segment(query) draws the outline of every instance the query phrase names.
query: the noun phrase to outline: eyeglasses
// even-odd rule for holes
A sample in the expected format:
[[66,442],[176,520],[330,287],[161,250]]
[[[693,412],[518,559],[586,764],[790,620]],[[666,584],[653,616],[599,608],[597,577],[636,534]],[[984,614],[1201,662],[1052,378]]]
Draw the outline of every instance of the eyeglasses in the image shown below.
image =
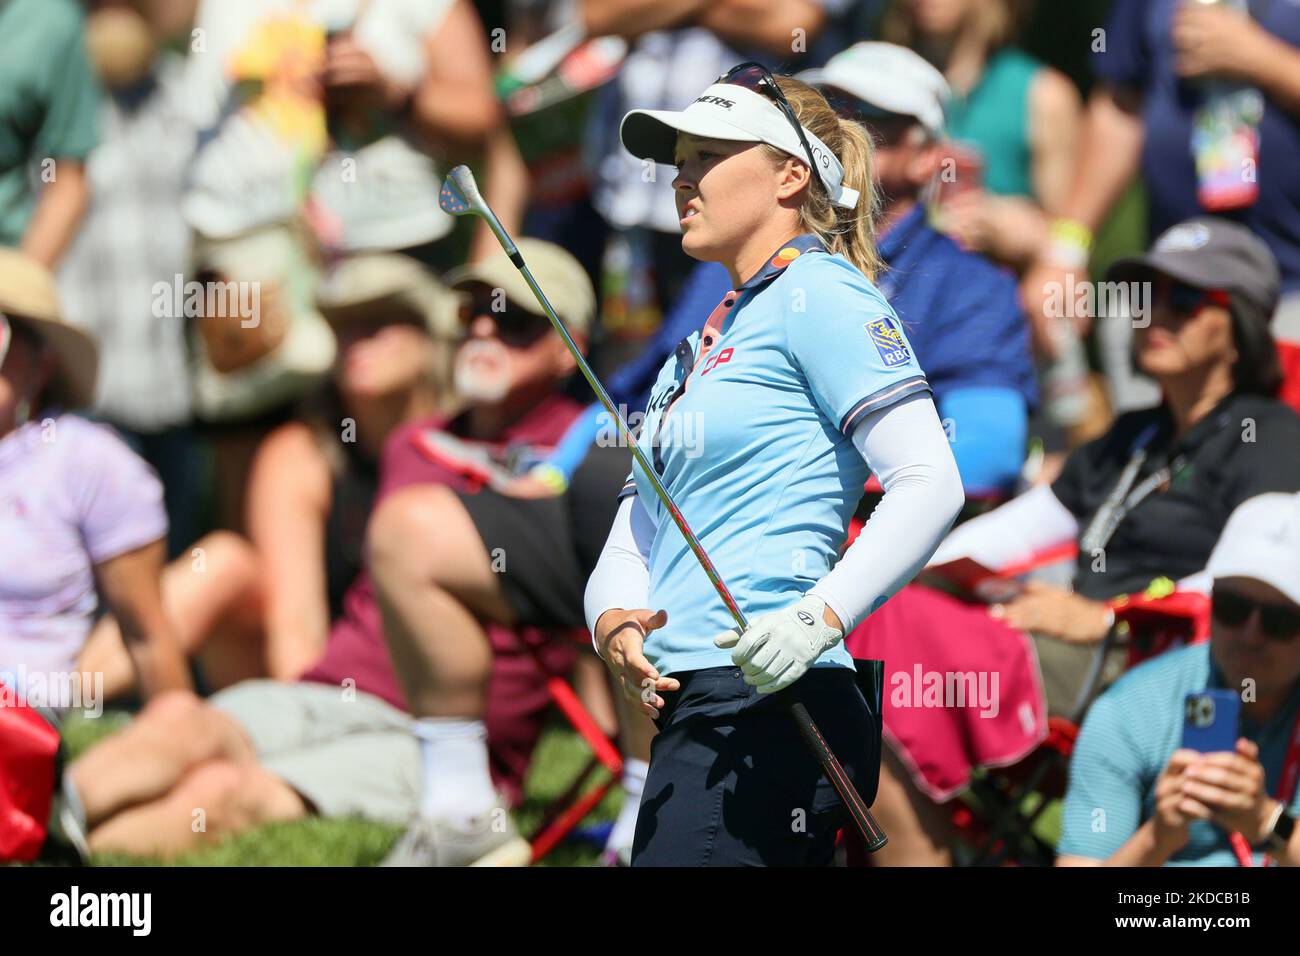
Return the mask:
[[459,319],[462,329],[467,332],[477,317],[484,316],[490,317],[496,328],[497,337],[508,346],[519,348],[530,347],[543,337],[551,328],[549,319],[529,311],[493,295],[475,295],[462,300],[459,311]]
[[1300,636],[1300,610],[1290,606],[1258,602],[1231,591],[1215,587],[1212,594],[1211,612],[1214,619],[1229,627],[1239,627],[1244,625],[1255,611],[1259,610],[1259,625],[1262,632],[1270,639],[1289,643]]
[[1155,280],[1153,292],[1153,304],[1167,302],[1172,311],[1182,316],[1188,317],[1196,315],[1207,303],[1230,309],[1230,298],[1226,291],[1218,289],[1204,289],[1163,276]]
[[732,68],[717,79],[718,84],[736,85],[760,94],[776,104],[795,130],[807,156],[810,168],[815,174],[819,169],[809,143],[804,133],[803,128],[794,111],[769,70],[761,64],[754,61],[747,61]]

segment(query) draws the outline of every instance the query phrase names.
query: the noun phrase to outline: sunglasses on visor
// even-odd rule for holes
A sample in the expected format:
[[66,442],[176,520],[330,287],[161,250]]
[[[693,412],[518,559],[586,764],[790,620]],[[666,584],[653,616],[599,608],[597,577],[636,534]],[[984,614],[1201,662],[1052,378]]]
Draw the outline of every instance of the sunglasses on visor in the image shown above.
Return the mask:
[[808,160],[810,169],[816,173],[819,168],[814,159],[813,152],[804,133],[803,128],[790,104],[778,86],[772,73],[760,63],[748,61],[732,68],[717,79],[718,84],[735,85],[755,92],[765,97],[776,105],[794,128]]
[[1213,591],[1211,601],[1212,616],[1221,623],[1230,627],[1239,627],[1245,624],[1256,609],[1260,612],[1259,625],[1262,632],[1269,638],[1276,641],[1289,642],[1300,636],[1300,610],[1288,606],[1258,602],[1231,591],[1216,587]]

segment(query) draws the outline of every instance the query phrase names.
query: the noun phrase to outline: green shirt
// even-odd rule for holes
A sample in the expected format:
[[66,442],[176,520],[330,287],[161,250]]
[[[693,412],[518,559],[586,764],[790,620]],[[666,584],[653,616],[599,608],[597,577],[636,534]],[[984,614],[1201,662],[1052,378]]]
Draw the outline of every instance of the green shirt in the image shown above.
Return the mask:
[[1029,93],[1032,80],[1043,67],[1040,62],[1018,50],[1004,47],[990,59],[978,83],[966,97],[954,97],[946,104],[946,128],[951,139],[976,147],[982,156],[984,187],[990,194],[1032,196],[1032,150],[1029,138]]
[[[37,183],[57,175],[57,160],[64,159],[83,161],[97,143],[97,115],[101,93],[84,45],[84,17],[76,0],[0,0],[0,245],[18,246],[31,217],[35,196],[32,186],[33,164]],[[47,159],[56,160],[56,166],[42,162]]]

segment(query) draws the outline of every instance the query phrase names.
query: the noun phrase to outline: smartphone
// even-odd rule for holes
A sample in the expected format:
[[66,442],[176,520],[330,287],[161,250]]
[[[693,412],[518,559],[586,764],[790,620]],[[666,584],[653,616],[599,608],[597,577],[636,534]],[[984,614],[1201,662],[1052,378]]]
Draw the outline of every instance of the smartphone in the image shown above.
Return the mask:
[[1241,704],[1239,695],[1231,690],[1211,690],[1203,692],[1188,694],[1185,701],[1182,747],[1203,753],[1220,752],[1233,752],[1239,735],[1238,727]]

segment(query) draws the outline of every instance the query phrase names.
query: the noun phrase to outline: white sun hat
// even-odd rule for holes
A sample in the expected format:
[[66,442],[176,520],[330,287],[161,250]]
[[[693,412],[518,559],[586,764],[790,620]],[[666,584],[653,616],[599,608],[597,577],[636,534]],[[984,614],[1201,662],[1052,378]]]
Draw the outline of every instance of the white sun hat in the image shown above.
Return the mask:
[[941,138],[944,127],[944,105],[951,95],[949,85],[941,72],[917,53],[902,46],[880,42],[859,42],[831,57],[824,67],[798,73],[797,78],[815,87],[832,87],[884,112],[915,118],[932,138]]
[[1247,577],[1267,583],[1283,593],[1293,602],[1300,605],[1300,494],[1274,492],[1258,495],[1240,504],[1230,516],[1208,561],[1207,570],[1212,578]]
[[836,207],[854,209],[859,199],[858,191],[843,185],[844,170],[839,160],[823,142],[805,127],[799,126],[809,146],[806,152],[795,128],[795,122],[771,97],[736,82],[719,82],[710,86],[683,111],[653,110],[634,110],[625,115],[619,130],[624,147],[635,156],[673,166],[677,132],[710,139],[769,144],[807,163],[809,159]]

